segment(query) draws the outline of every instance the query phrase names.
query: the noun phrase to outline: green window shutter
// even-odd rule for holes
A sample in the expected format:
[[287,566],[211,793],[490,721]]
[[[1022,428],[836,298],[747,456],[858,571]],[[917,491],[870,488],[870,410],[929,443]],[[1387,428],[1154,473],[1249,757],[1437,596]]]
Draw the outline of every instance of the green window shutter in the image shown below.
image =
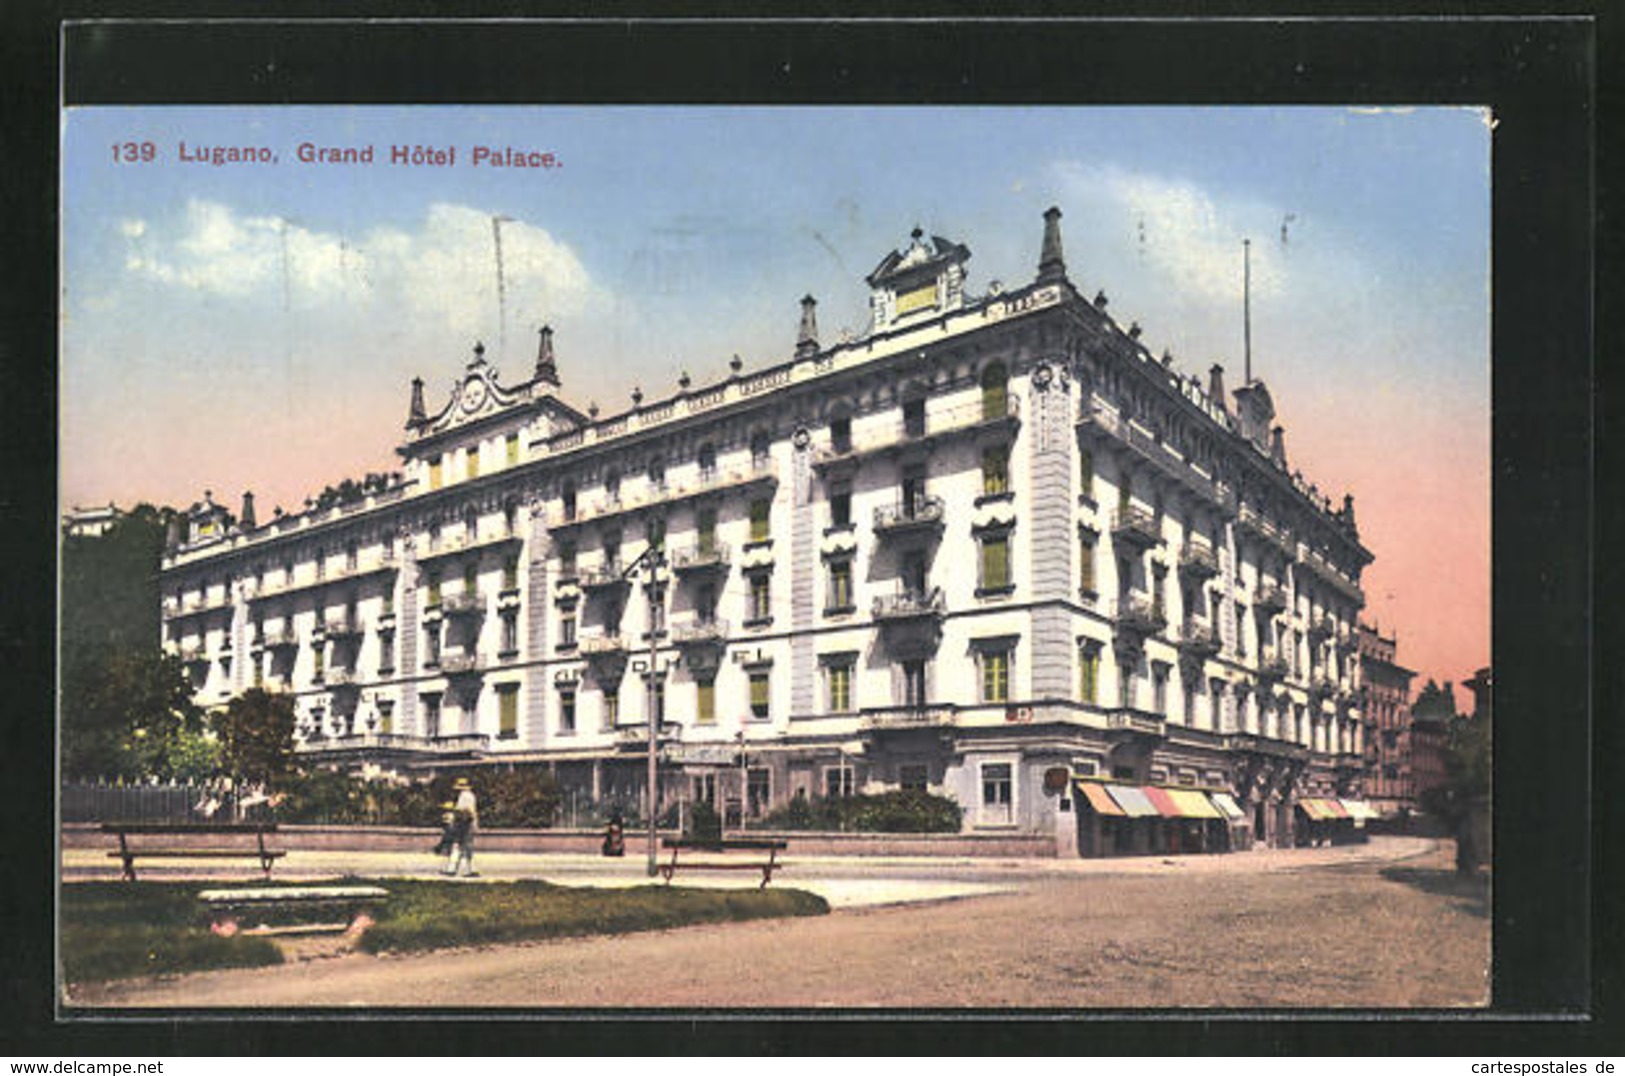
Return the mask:
[[1092,539],[1084,538],[1080,544],[1080,586],[1082,590],[1092,592],[1096,590],[1095,553],[1095,544]]
[[1006,535],[984,537],[982,545],[982,588],[987,589],[997,589],[1009,586],[1008,539]]
[[715,706],[715,680],[702,680],[697,683],[697,720],[699,724],[710,725],[716,722]]
[[1080,700],[1087,703],[1097,702],[1098,669],[1098,655],[1092,651],[1082,654],[1081,659]]
[[753,716],[760,718],[766,717],[769,710],[769,679],[767,673],[752,673],[750,677],[750,702]]
[[517,734],[518,698],[516,690],[504,690],[499,693],[499,734],[505,736],[513,736]]
[[750,536],[752,541],[762,541],[768,539],[770,535],[770,501],[766,499],[759,499],[751,502],[750,509]]

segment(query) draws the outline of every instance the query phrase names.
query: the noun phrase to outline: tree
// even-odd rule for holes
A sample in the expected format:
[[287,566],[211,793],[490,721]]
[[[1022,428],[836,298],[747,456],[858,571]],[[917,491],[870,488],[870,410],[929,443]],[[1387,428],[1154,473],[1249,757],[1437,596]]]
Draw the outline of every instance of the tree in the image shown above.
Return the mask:
[[1423,794],[1424,810],[1441,817],[1455,831],[1457,842],[1457,872],[1471,875],[1483,864],[1488,850],[1482,846],[1481,833],[1487,835],[1485,820],[1491,784],[1492,756],[1492,726],[1488,706],[1481,717],[1457,714],[1449,685],[1440,690],[1430,679],[1412,706],[1413,717],[1446,722],[1447,738],[1444,756],[1445,782]]
[[151,776],[174,780],[179,759],[173,748],[202,731],[202,713],[192,700],[192,689],[179,659],[151,649],[84,651],[69,659],[64,655],[61,695],[61,744],[63,772],[70,777],[139,779]]
[[291,695],[252,688],[230,701],[225,710],[216,712],[209,721],[220,746],[221,762],[234,781],[261,784],[271,783],[289,772],[294,748],[295,708]]

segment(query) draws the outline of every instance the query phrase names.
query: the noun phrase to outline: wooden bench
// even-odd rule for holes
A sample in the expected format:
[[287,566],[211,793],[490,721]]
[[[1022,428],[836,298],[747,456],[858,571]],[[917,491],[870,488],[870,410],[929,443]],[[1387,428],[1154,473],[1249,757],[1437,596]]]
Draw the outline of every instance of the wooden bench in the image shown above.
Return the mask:
[[[274,861],[286,855],[286,850],[267,848],[265,836],[276,832],[276,823],[134,823],[110,822],[101,824],[101,832],[117,835],[119,848],[106,854],[122,861],[124,880],[137,881],[135,866],[136,859],[247,859],[257,861],[267,881]],[[226,839],[228,844],[187,842],[164,844],[149,844],[131,838],[201,837]],[[251,847],[247,841],[249,837],[254,838]]]
[[[729,839],[688,838],[663,838],[663,846],[672,852],[668,862],[657,864],[657,869],[668,885],[678,869],[691,870],[760,870],[762,874],[761,888],[765,888],[771,880],[773,872],[788,865],[777,860],[778,853],[788,848],[785,840],[739,838]],[[732,852],[767,852],[767,859],[733,860],[679,858],[684,851],[722,855]]]

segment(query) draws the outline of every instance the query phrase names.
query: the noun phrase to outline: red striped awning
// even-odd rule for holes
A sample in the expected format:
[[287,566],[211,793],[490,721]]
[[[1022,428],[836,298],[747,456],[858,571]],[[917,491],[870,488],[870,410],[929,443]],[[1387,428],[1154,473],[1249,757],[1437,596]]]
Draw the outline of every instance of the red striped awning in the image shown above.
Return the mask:
[[1076,787],[1097,814],[1110,817],[1124,817],[1125,813],[1110,796],[1104,787],[1098,783],[1080,780],[1076,782]]
[[1165,818],[1178,818],[1184,814],[1165,789],[1152,786],[1146,786],[1141,789],[1161,816]]

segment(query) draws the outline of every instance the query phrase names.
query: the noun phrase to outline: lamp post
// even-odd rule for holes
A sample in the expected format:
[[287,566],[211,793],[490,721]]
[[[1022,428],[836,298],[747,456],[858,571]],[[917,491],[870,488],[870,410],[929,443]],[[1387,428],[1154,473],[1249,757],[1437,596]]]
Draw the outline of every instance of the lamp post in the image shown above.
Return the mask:
[[647,876],[657,876],[657,817],[658,747],[659,715],[657,711],[658,639],[657,622],[652,613],[654,602],[658,600],[658,569],[665,563],[660,547],[652,544],[622,571],[621,579],[629,579],[642,568],[647,568],[647,592],[650,600],[647,703]]

